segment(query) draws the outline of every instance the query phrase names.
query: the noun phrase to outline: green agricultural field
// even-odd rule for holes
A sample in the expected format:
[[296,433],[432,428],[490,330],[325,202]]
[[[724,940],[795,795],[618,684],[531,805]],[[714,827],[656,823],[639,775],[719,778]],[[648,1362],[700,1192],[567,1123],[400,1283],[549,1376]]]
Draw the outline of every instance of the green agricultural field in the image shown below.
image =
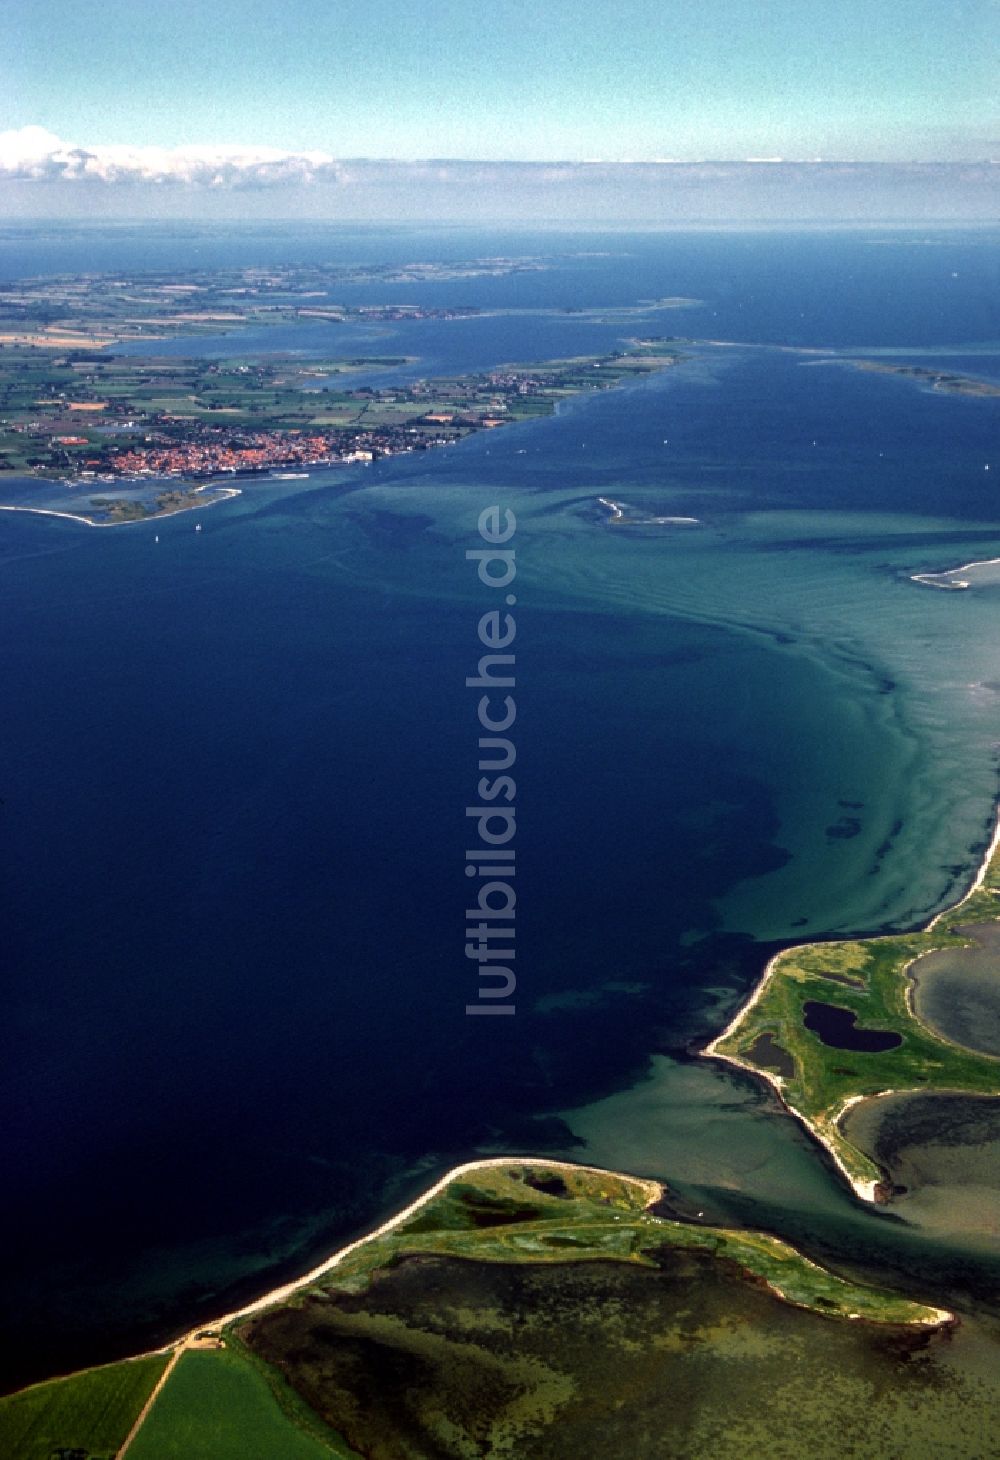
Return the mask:
[[347,361],[322,358],[287,360],[280,355],[230,360],[154,356],[102,357],[99,352],[76,350],[54,355],[50,350],[29,346],[0,346],[0,414],[67,410],[67,402],[106,402],[109,413],[143,415],[174,411],[203,412],[219,409],[242,412],[259,407],[269,415],[286,413],[309,419],[314,406],[326,399],[326,378],[349,380],[352,374],[386,369],[406,363],[406,357],[354,357]]
[[[798,946],[778,955],[760,995],[705,1053],[732,1060],[767,1077],[780,1087],[782,1098],[833,1154],[850,1179],[872,1196],[883,1176],[876,1164],[843,1135],[839,1122],[846,1106],[857,1098],[891,1092],[950,1092],[1000,1096],[1000,1060],[953,1045],[920,1022],[911,1005],[910,965],[922,955],[941,949],[970,947],[970,940],[955,930],[995,921],[1000,913],[1000,853],[994,854],[981,887],[924,931],[896,936]],[[895,1033],[902,1040],[895,1048],[874,1052],[831,1047],[805,1026],[804,1006],[810,1001],[850,1011],[859,1030]]]
[[7,1460],[52,1460],[52,1456],[71,1455],[77,1460],[109,1460],[117,1452],[166,1365],[167,1355],[157,1355],[88,1370],[67,1378],[36,1385],[17,1394],[0,1399],[0,1454]]
[[[155,356],[107,356],[94,349],[66,349],[61,353],[25,343],[0,347],[0,471],[33,471],[62,478],[84,469],[117,474],[117,446],[141,446],[147,432],[179,449],[208,440],[225,445],[225,432],[272,432],[280,441],[287,433],[317,431],[344,433],[330,444],[334,453],[348,455],[355,446],[383,454],[456,440],[481,427],[547,416],[572,395],[626,384],[678,362],[677,352],[642,345],[602,356],[498,367],[486,373],[417,381],[384,388],[344,389],[352,372],[378,370],[409,362],[405,357],[381,356],[329,360],[265,354],[221,359]],[[366,433],[381,433],[380,441],[358,439]]]
[[[332,1460],[347,1460],[355,1454],[330,1430],[274,1375],[267,1379],[252,1359],[229,1349],[185,1351],[128,1450],[129,1460]],[[281,1403],[275,1392],[282,1389]]]

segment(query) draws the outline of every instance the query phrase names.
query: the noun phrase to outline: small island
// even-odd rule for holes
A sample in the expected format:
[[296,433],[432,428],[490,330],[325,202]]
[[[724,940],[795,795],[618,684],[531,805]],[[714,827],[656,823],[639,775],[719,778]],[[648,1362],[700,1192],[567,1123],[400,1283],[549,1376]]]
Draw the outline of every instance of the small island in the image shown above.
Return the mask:
[[623,502],[602,496],[597,499],[600,506],[604,508],[609,515],[607,524],[618,527],[641,526],[679,526],[684,527],[701,525],[700,519],[692,516],[664,515],[638,515]]
[[45,499],[52,504],[44,506],[27,502],[16,504],[0,504],[0,512],[25,512],[41,516],[67,519],[94,527],[109,527],[142,522],[210,506],[241,496],[240,490],[233,487],[208,484],[173,487],[155,483],[131,488],[128,494],[117,492],[91,496],[85,501],[72,497],[70,489],[73,484],[65,484],[63,495],[56,494]]
[[1000,1097],[1000,1057],[961,1046],[929,1026],[914,1004],[915,978],[925,957],[947,950],[976,954],[1000,920],[1000,830],[999,826],[971,889],[959,903],[933,919],[923,931],[883,937],[800,945],[784,950],[770,960],[760,984],[729,1025],[703,1052],[765,1079],[826,1150],[862,1200],[886,1202],[893,1190],[877,1164],[844,1135],[842,1116],[860,1102],[892,1094],[941,1092]]
[[970,589],[973,585],[973,580],[967,575],[976,574],[981,578],[986,576],[981,570],[997,569],[993,576],[1000,576],[1000,559],[992,558],[965,563],[955,568],[934,572],[927,571],[910,574],[910,580],[916,583],[944,591],[962,591]]
[[939,392],[984,398],[1000,398],[1000,384],[966,375],[924,367],[889,363],[873,360],[852,360],[851,364],[858,370],[870,373],[894,375]]

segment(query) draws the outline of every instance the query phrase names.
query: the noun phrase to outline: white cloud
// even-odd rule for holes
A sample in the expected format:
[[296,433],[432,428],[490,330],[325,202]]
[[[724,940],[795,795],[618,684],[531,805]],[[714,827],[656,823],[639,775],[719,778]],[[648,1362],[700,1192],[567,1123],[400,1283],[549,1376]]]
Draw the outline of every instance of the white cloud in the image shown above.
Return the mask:
[[345,168],[329,154],[321,151],[297,152],[265,147],[201,145],[169,148],[126,145],[83,146],[66,142],[43,127],[31,126],[0,133],[0,180],[118,183],[181,184],[213,188],[256,187],[317,181],[342,182],[350,180]]

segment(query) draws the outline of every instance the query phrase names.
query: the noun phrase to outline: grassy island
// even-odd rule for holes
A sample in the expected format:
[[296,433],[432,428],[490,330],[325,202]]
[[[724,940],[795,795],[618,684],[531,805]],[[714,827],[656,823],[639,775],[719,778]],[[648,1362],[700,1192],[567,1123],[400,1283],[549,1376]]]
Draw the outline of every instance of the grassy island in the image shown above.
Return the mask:
[[825,1147],[861,1198],[884,1201],[892,1194],[875,1162],[846,1138],[840,1124],[844,1113],[859,1101],[888,1094],[942,1092],[1000,1096],[1000,1059],[953,1044],[921,1021],[914,1009],[912,968],[918,958],[940,950],[972,948],[976,926],[993,924],[1000,916],[1000,852],[996,835],[971,891],[959,904],[934,918],[925,930],[901,935],[802,945],[787,949],[772,959],[756,992],[724,1031],[704,1052],[758,1074],[778,1090],[784,1103]]

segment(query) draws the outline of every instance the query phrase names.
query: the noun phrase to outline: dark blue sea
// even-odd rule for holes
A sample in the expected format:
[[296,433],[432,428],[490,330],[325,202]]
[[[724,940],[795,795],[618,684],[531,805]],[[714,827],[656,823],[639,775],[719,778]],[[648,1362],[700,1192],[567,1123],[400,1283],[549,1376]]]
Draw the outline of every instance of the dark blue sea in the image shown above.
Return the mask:
[[[945,595],[912,584],[909,574],[1000,554],[998,404],[854,369],[858,357],[1000,378],[998,240],[989,232],[591,234],[173,226],[3,231],[0,274],[188,268],[303,261],[444,261],[503,255],[544,256],[545,270],[499,278],[343,289],[345,301],[478,305],[482,318],[334,330],[323,326],[172,343],[175,352],[272,348],[417,356],[420,374],[604,351],[636,333],[684,336],[684,363],[629,389],[574,399],[553,418],[475,437],[455,448],[287,481],[246,481],[236,502],[112,531],[20,513],[0,519],[0,781],[4,909],[5,1305],[11,1383],[158,1342],[291,1274],[391,1212],[454,1162],[480,1152],[594,1151],[593,1125],[572,1115],[647,1084],[653,1055],[678,1072],[635,1159],[715,1211],[848,1251],[861,1235],[907,1265],[877,1215],[856,1212],[818,1152],[739,1078],[693,1061],[693,1050],[727,1020],[777,944],[806,936],[913,925],[962,889],[989,838],[1000,736],[999,589]],[[480,511],[496,502],[517,513],[517,1009],[514,1018],[467,1018],[476,967],[464,957],[465,853],[478,776],[474,692],[478,615],[495,605],[467,560]],[[699,301],[683,309],[621,313],[669,295]],[[629,521],[615,525],[599,497],[626,503]],[[740,1162],[750,1119],[761,1160]]]

